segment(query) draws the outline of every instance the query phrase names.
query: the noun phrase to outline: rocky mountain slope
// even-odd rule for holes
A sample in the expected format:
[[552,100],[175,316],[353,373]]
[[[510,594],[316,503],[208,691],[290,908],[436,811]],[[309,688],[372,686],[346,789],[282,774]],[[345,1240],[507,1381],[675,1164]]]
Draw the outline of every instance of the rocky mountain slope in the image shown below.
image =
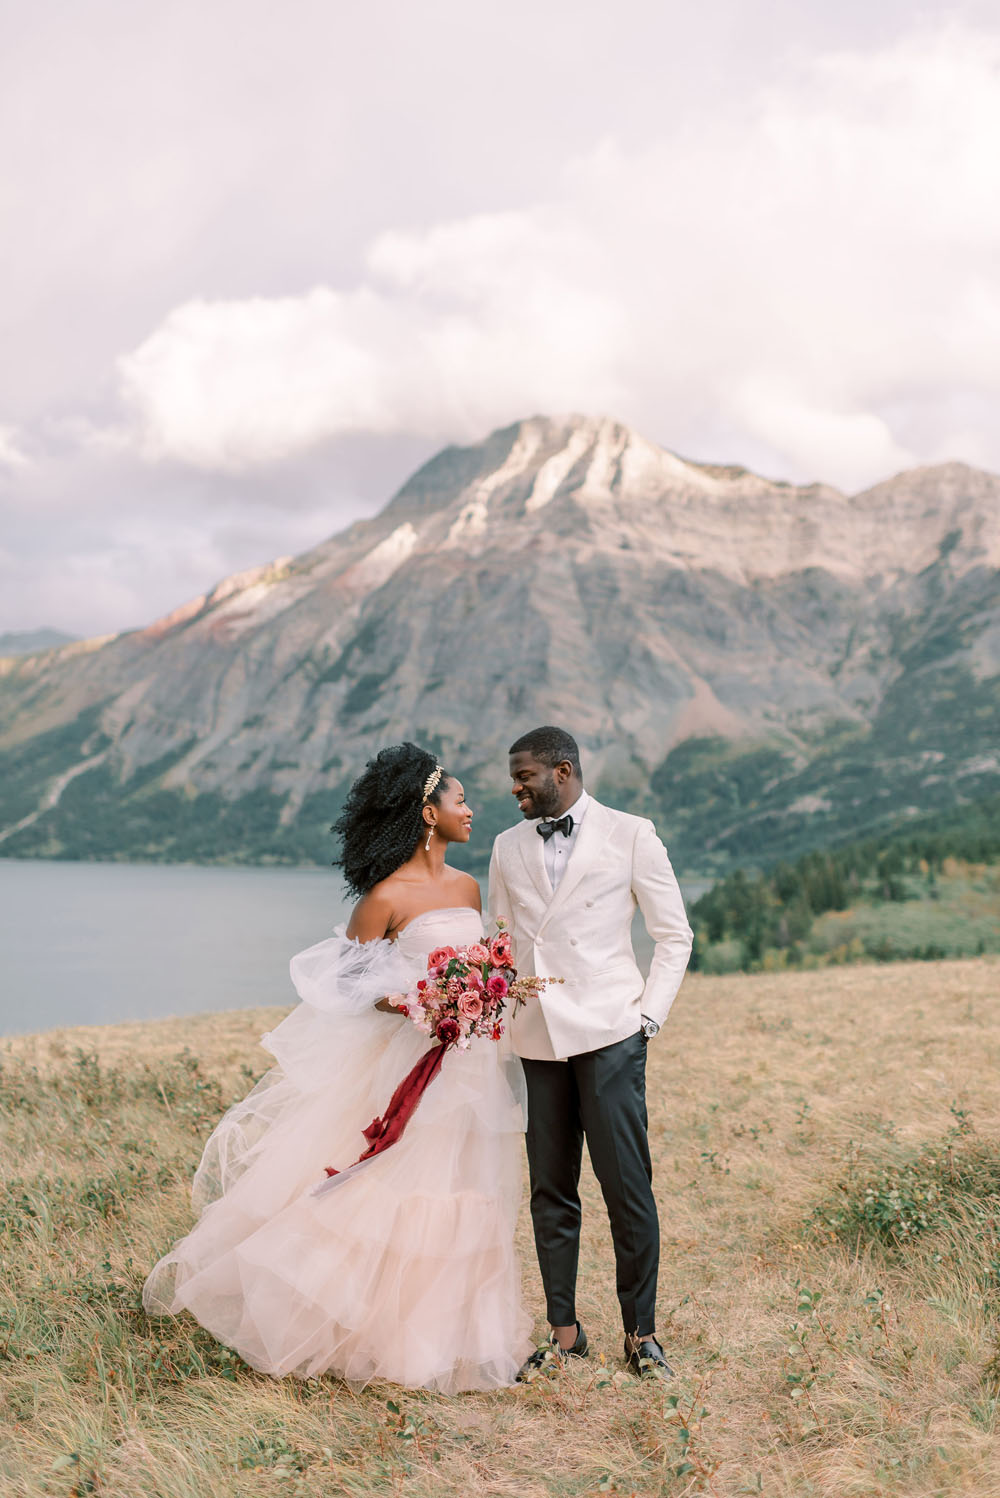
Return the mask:
[[479,839],[516,818],[506,793],[505,750],[514,735],[541,720],[571,725],[585,747],[589,781],[612,801],[654,814],[685,870],[706,873],[736,857],[766,859],[1000,789],[1000,478],[956,463],[902,474],[858,496],[770,481],[739,468],[687,462],[610,420],[533,417],[468,448],[447,448],[416,473],[382,512],[305,553],[229,579],[145,629],[0,662],[0,854],[11,855],[329,859],[328,825],[350,780],[375,746],[411,736],[463,773],[482,814]]

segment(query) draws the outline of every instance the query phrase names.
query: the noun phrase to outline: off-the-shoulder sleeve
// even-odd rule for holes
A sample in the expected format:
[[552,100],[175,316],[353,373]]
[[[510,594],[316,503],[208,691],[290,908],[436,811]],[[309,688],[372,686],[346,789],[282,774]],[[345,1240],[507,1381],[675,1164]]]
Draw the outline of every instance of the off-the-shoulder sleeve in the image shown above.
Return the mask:
[[230,1189],[255,1158],[255,1154],[278,1119],[292,1121],[308,1098],[338,1085],[342,1070],[368,1033],[405,1022],[398,1016],[375,1011],[374,1004],[384,995],[405,991],[419,974],[393,943],[383,938],[364,943],[346,937],[343,926],[333,936],[295,955],[290,962],[291,979],[301,1001],[273,1030],[261,1036],[261,1043],[276,1062],[244,1098],[227,1110],[207,1142],[193,1185],[194,1205],[200,1210]]
[[404,958],[395,943],[383,938],[362,942],[347,938],[341,926],[333,936],[303,950],[291,958],[289,967],[292,983],[302,1002],[324,1012],[347,1016],[365,1013],[383,996],[404,990],[409,986],[413,973],[413,962]]

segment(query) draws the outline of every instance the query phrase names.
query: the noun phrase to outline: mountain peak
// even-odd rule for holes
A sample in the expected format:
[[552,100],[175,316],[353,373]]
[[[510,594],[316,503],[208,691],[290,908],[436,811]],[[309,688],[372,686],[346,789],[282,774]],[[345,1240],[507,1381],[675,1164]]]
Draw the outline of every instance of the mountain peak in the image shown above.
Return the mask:
[[893,576],[933,562],[953,530],[970,537],[969,548],[948,541],[954,565],[1000,555],[1000,529],[995,519],[998,480],[957,463],[901,475],[852,500],[822,483],[800,486],[764,478],[741,466],[694,462],[650,441],[624,423],[606,416],[572,412],[558,415],[534,414],[495,431],[478,443],[445,448],[416,471],[381,514],[328,541],[299,561],[310,568],[343,569],[344,585],[369,576],[383,581],[409,558],[463,552],[474,557],[500,552],[513,556],[557,547],[572,556],[625,552],[670,567],[713,572],[740,582],[821,569],[845,579]]
[[468,446],[452,445],[434,456],[405,483],[384,513],[397,523],[472,504],[481,519],[499,507],[529,516],[547,507],[553,499],[571,497],[579,510],[606,503],[617,494],[643,495],[650,499],[668,490],[681,488],[708,493],[719,487],[719,477],[648,441],[633,429],[609,417],[572,413],[554,416],[537,414],[495,431],[482,441]]
[[892,489],[905,488],[912,491],[933,492],[939,495],[949,495],[960,492],[970,496],[995,490],[1000,486],[1000,475],[973,466],[961,460],[948,460],[937,464],[920,466],[899,472],[864,491],[858,497],[880,494]]

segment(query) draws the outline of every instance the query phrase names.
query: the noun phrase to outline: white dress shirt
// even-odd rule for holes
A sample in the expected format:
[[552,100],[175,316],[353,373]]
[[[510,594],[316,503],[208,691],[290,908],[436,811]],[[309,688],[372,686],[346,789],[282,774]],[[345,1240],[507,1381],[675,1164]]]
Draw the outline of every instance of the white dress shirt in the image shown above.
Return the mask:
[[[580,826],[590,799],[586,791],[582,790],[576,802],[563,815],[570,815],[573,819],[573,828],[568,837],[558,830],[544,842],[544,858],[546,871],[553,891],[557,889],[567,865],[577,839]],[[558,818],[546,817],[543,821],[559,820]]]

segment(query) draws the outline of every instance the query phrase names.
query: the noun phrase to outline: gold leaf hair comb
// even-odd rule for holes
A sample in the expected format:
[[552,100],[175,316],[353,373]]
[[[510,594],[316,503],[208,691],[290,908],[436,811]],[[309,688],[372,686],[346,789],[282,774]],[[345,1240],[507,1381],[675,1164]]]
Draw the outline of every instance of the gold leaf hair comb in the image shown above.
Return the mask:
[[438,765],[427,778],[424,784],[422,796],[422,802],[426,802],[439,783],[444,773],[444,768]]

